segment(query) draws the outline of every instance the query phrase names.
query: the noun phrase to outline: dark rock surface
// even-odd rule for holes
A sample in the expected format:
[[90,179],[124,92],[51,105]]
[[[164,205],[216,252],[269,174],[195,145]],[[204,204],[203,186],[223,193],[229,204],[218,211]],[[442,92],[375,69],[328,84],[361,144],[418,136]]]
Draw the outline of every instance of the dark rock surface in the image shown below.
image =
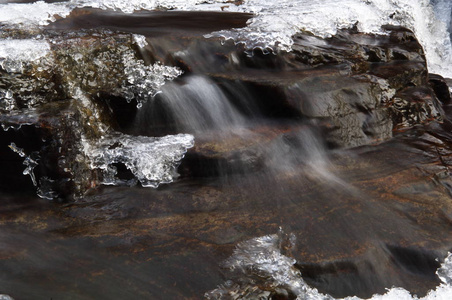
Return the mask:
[[[38,299],[52,297],[63,299],[99,297],[189,298],[201,298],[204,292],[213,289],[224,280],[218,264],[229,256],[237,243],[254,237],[277,232],[279,227],[296,235],[296,248],[291,252],[307,283],[337,297],[354,294],[365,298],[376,292],[385,293],[384,287],[401,286],[420,296],[439,283],[435,273],[438,264],[434,259],[443,257],[452,247],[450,181],[447,160],[451,153],[450,140],[435,138],[427,128],[418,132],[406,132],[399,140],[335,155],[328,171],[338,180],[335,184],[310,169],[281,174],[276,179],[259,174],[215,180],[184,180],[157,190],[137,188],[106,188],[96,195],[86,197],[81,201],[63,206],[32,198],[3,195],[1,207],[2,250],[0,264],[5,272],[1,284],[13,297]],[[442,127],[433,129],[434,135],[449,135]]]
[[[0,123],[15,128],[0,133],[1,168],[12,173],[0,172],[0,290],[18,299],[198,299],[228,278],[220,263],[230,256],[237,243],[259,236],[276,233],[280,228],[296,236],[296,246],[288,255],[295,258],[305,280],[322,292],[338,297],[353,295],[368,297],[393,286],[403,287],[421,296],[440,283],[435,274],[438,263],[452,248],[452,208],[450,168],[452,153],[450,98],[443,78],[428,74],[422,49],[412,33],[404,28],[387,27],[388,36],[377,36],[346,30],[325,41],[304,32],[294,36],[293,52],[264,54],[262,50],[249,51],[239,44],[204,38],[202,28],[219,20],[216,29],[244,25],[250,15],[205,13],[195,28],[184,26],[193,21],[194,13],[155,12],[126,15],[95,10],[77,10],[68,18],[52,24],[42,33],[56,41],[50,50],[57,63],[43,74],[32,72],[34,65],[29,64],[29,73],[11,76],[0,69],[0,85],[15,92],[18,108],[11,112],[1,111]],[[182,176],[178,182],[153,189],[134,187],[98,187],[100,174],[77,162],[82,132],[92,140],[101,139],[106,128],[134,135],[160,136],[178,132],[180,124],[163,104],[163,95],[152,98],[154,105],[136,108],[139,99],[129,99],[118,91],[126,80],[120,51],[131,51],[147,64],[157,62],[181,68],[185,73],[173,82],[172,88],[187,86],[193,76],[209,79],[247,122],[239,131],[194,130],[196,146],[188,152],[179,169]],[[12,141],[29,153],[39,152],[40,161],[35,174],[38,179],[53,178],[52,189],[61,195],[84,194],[82,198],[63,204],[32,197],[20,177],[24,167],[16,154],[6,148]],[[16,84],[28,81],[40,100],[31,102]],[[146,34],[148,45],[139,50],[130,33]],[[141,112],[153,112],[158,118],[130,117]],[[169,25],[175,18],[180,22],[175,36]],[[90,63],[99,58],[104,58],[98,68]],[[49,82],[55,86],[53,94],[47,92]],[[78,89],[88,98],[75,98]],[[126,24],[117,28],[118,19]]]
[[[328,137],[331,143],[341,147],[357,146],[388,139],[392,136],[392,130],[396,128],[404,128],[433,119],[441,119],[441,109],[436,95],[428,83],[427,70],[422,48],[411,32],[403,28],[387,26],[388,36],[377,36],[348,31],[343,31],[333,38],[324,40],[305,33],[297,34],[294,38],[293,52],[287,53],[277,53],[266,55],[258,50],[248,53],[241,47],[228,42],[220,47],[216,41],[201,39],[178,40],[165,37],[149,39],[149,44],[144,55],[149,55],[149,61],[157,59],[168,64],[176,64],[188,72],[205,74],[215,79],[231,96],[232,101],[236,101],[232,86],[243,85],[245,90],[255,98],[254,107],[266,118],[295,118],[309,120],[325,120],[329,122],[329,127],[333,129]],[[243,113],[251,114],[250,109],[237,101],[235,103]],[[404,91],[408,87],[418,87],[419,91],[410,90]]]
[[[270,121],[288,123],[314,123],[321,128],[326,143],[331,147],[345,148],[380,142],[391,138],[394,131],[443,118],[438,96],[447,100],[447,92],[433,76],[429,83],[423,50],[411,32],[403,28],[387,26],[387,36],[364,34],[351,30],[343,30],[334,37],[324,40],[303,32],[294,36],[293,51],[265,55],[259,50],[249,51],[228,41],[223,45],[216,39],[207,39],[202,36],[206,23],[217,24],[217,29],[244,26],[249,14],[177,12],[142,12],[130,15],[93,9],[77,9],[68,17],[49,25],[44,33],[52,39],[52,60],[28,64],[21,74],[4,73],[0,79],[3,87],[12,91],[18,109],[37,107],[43,103],[76,98],[79,91],[89,98],[89,107],[84,107],[81,100],[73,101],[81,130],[80,134],[96,139],[103,135],[102,128],[110,128],[137,135],[159,136],[191,131],[176,124],[178,117],[159,103],[165,102],[159,96],[143,109],[150,116],[141,122],[132,116],[138,112],[133,108],[138,96],[130,97],[125,83],[131,75],[127,73],[124,55],[132,51],[146,63],[160,62],[166,65],[180,67],[185,73],[175,84],[185,85],[190,75],[205,76],[217,84],[225,96],[240,113],[251,119],[258,128],[270,128],[265,124]],[[208,175],[219,174],[229,164],[251,163],[250,169],[259,169],[262,147],[251,147],[243,152],[240,138],[231,138],[224,143],[233,152],[209,150],[209,155],[204,157],[205,151],[198,151],[217,141],[211,141],[203,134],[196,135],[197,147],[189,152],[183,168],[190,174]],[[90,186],[96,186],[98,175],[86,176],[87,172],[79,179],[73,178],[73,187],[62,194],[81,194]],[[148,45],[140,49],[134,42],[134,38],[125,32],[146,34]],[[256,141],[244,143],[260,145],[261,139],[256,136]],[[174,20],[180,23],[175,30],[171,25]],[[76,137],[64,143],[78,143]],[[87,167],[70,166],[66,169]],[[40,63],[49,67],[39,68]],[[153,29],[152,33],[141,30]],[[24,89],[23,83],[31,85]]]
[[136,11],[133,16],[119,12],[100,10],[102,9],[79,8],[73,10],[70,16],[48,25],[48,29],[65,30],[95,29],[100,28],[115,31],[120,31],[131,32],[145,35],[150,37],[171,35],[173,38],[180,37],[184,38],[191,35],[200,36],[216,31],[224,29],[246,27],[246,21],[252,17],[252,14],[242,13],[191,11]]

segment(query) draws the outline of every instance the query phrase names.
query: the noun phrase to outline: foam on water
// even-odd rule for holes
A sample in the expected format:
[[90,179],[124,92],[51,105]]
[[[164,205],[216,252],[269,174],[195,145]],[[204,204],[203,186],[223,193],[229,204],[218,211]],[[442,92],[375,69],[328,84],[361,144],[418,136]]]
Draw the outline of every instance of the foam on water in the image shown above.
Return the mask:
[[[284,251],[293,247],[296,241],[294,235],[281,232],[276,234],[259,237],[239,243],[230,258],[223,262],[222,267],[227,270],[229,278],[226,282],[215,289],[204,294],[206,299],[268,299],[273,292],[283,296],[291,294],[302,300],[337,300],[328,294],[322,294],[315,288],[310,287],[303,279],[301,273],[295,266],[296,260],[285,255]],[[442,283],[436,289],[429,292],[425,297],[419,298],[402,288],[392,288],[382,295],[375,294],[370,300],[444,300],[452,298],[452,289],[450,285],[452,281],[452,254],[450,252],[437,272]],[[340,298],[344,300],[359,300],[363,299],[352,295],[352,297]]]

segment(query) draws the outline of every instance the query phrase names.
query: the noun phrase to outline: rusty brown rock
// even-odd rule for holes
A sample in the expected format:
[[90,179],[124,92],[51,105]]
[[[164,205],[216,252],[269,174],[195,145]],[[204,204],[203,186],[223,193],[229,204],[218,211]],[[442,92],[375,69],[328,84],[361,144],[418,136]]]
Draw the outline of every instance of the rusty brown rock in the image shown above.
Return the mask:
[[[126,298],[138,296],[197,299],[223,281],[219,264],[229,256],[237,243],[254,237],[277,232],[279,227],[296,235],[296,247],[291,253],[307,282],[321,291],[339,297],[352,294],[367,297],[392,285],[400,286],[421,295],[439,283],[434,273],[439,264],[435,260],[452,248],[451,228],[452,203],[446,183],[437,185],[438,179],[449,165],[444,165],[451,152],[449,140],[420,132],[406,132],[396,140],[376,146],[362,148],[335,157],[330,167],[333,176],[348,183],[345,187],[338,181],[337,185],[308,170],[272,177],[260,174],[230,177],[227,181],[189,179],[155,190],[136,188],[107,188],[97,195],[86,197],[84,201],[62,206],[29,199],[18,202],[14,199],[2,198],[0,227],[3,247],[0,263],[3,269],[12,264],[17,271],[9,274],[1,283],[10,289],[13,297],[27,296],[18,290],[33,290],[34,295],[68,297],[93,297],[101,295],[96,287],[107,283],[114,288],[101,291],[103,297],[118,293]],[[29,247],[36,242],[46,247]],[[442,132],[440,128],[433,128],[437,136]],[[33,269],[28,269],[28,264],[34,264]],[[66,276],[54,276],[63,272]],[[77,278],[76,282],[67,278]]]

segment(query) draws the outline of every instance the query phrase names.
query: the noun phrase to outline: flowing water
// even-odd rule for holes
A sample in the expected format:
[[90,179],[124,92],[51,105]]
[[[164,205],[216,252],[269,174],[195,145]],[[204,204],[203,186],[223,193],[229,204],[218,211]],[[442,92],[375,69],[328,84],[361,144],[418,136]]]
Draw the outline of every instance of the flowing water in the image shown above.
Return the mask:
[[[320,86],[303,72],[274,58],[295,46],[292,36],[301,30],[309,33],[308,41],[323,50],[329,46],[316,37],[331,37],[347,27],[372,34],[386,34],[383,24],[408,26],[416,34],[425,52],[430,72],[452,77],[451,22],[452,6],[448,0],[155,1],[151,0],[0,1],[0,71],[9,76],[0,86],[0,121],[4,130],[2,146],[9,146],[4,165],[22,169],[32,182],[12,191],[6,186],[26,182],[12,173],[0,195],[0,299],[448,299],[452,297],[451,207],[438,203],[450,203],[451,182],[447,162],[452,140],[447,125],[420,127],[397,134],[393,140],[392,124],[381,111],[372,110],[394,97],[395,91],[384,81],[373,81],[370,88],[363,84],[363,78],[343,79],[340,66],[327,76],[328,86]],[[35,133],[34,125],[45,120],[44,127],[53,128],[53,123],[73,129],[57,133],[56,142],[32,139]],[[76,202],[58,203],[67,184],[71,186]],[[335,130],[324,120],[326,110],[344,126]],[[361,110],[356,116],[334,114],[345,105]],[[47,165],[57,164],[63,172],[46,172]],[[106,97],[110,114],[104,115],[101,99]],[[19,138],[19,143],[4,143],[8,138]],[[431,107],[432,114],[442,114],[441,108]],[[60,157],[44,157],[44,149]],[[293,99],[306,98],[297,108]],[[337,101],[331,106],[326,101],[332,97]],[[106,31],[89,33],[101,27]]]

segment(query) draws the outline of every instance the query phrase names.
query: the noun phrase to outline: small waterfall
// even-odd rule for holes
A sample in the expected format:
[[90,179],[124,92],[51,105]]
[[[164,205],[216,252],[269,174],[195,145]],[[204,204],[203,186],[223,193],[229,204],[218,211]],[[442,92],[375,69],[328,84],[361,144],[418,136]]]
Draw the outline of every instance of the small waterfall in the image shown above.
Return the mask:
[[144,106],[137,115],[135,127],[152,134],[156,128],[171,124],[174,130],[178,132],[191,133],[197,133],[213,131],[220,132],[228,132],[245,124],[245,118],[229,100],[223,92],[212,80],[205,76],[197,75],[192,75],[185,77],[179,81],[171,82],[162,87],[162,92]]
[[[258,170],[266,176],[278,176],[283,173],[293,173],[300,169],[309,171],[311,175],[322,178],[331,177],[325,142],[317,125],[305,122],[301,125],[290,121],[288,125],[281,129],[275,131],[271,137],[267,134],[260,133],[260,129],[268,126],[275,121],[260,115],[259,110],[255,104],[259,101],[245,86],[237,84],[241,89],[241,93],[248,96],[246,103],[249,107],[242,106],[243,99],[234,101],[234,92],[226,85],[225,89],[208,77],[199,75],[190,75],[168,83],[162,87],[162,92],[146,103],[138,113],[133,128],[140,130],[140,134],[154,136],[171,128],[172,132],[165,132],[169,134],[180,133],[191,133],[195,135],[195,139],[203,148],[205,143],[216,149],[216,155],[225,158],[226,163],[219,162],[215,167],[221,176],[231,173],[246,173],[256,169],[256,164],[259,164]],[[235,147],[245,144],[245,150],[236,151]],[[252,114],[247,113],[252,107],[256,109]],[[233,150],[218,150],[218,148],[228,148]],[[198,164],[206,163],[201,160]]]
[[270,147],[266,148],[266,155],[268,158],[267,166],[271,169],[280,171],[291,172],[295,171],[301,165],[319,174],[327,174],[328,161],[326,157],[326,151],[325,146],[321,139],[321,136],[317,130],[308,126],[303,126],[301,129],[278,137],[275,142],[270,145]]
[[433,5],[434,11],[439,21],[443,22],[447,25],[449,33],[450,33],[452,24],[452,2],[451,2],[447,0],[431,0],[431,4]]

